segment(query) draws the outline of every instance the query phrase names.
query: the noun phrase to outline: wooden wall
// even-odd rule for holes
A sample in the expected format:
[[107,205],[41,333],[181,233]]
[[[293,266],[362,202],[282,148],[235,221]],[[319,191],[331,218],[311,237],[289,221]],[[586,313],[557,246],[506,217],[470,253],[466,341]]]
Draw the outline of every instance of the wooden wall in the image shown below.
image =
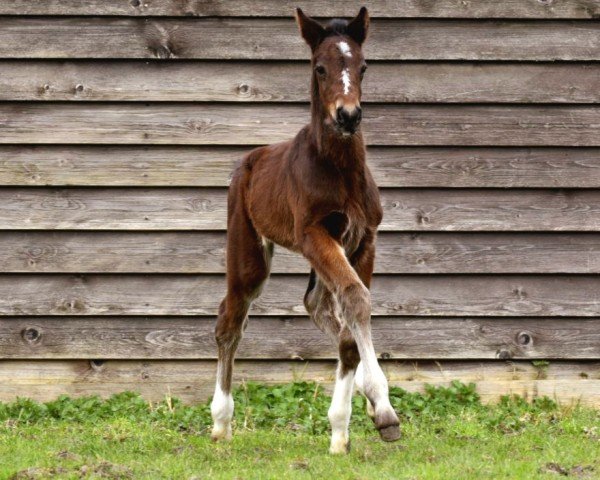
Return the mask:
[[[64,392],[75,395],[136,389],[155,399],[169,392],[191,402],[208,397],[213,383],[215,348],[212,337],[216,307],[224,291],[224,238],[227,178],[235,161],[252,146],[290,138],[308,120],[308,52],[291,17],[295,3],[278,1],[122,0],[2,0],[0,12],[0,401],[24,395],[46,400]],[[374,17],[366,53],[370,63],[364,90],[365,131],[370,147],[370,163],[381,189],[385,211],[373,290],[375,343],[391,382],[411,390],[456,379],[476,382],[485,400],[510,392],[600,403],[600,0],[545,1],[375,0],[367,3]],[[301,302],[309,271],[304,260],[279,249],[274,262],[274,276],[258,302],[239,353],[236,378],[278,382],[298,378],[331,382],[335,350],[307,319]],[[324,17],[356,14],[358,2],[300,1],[307,13]]]

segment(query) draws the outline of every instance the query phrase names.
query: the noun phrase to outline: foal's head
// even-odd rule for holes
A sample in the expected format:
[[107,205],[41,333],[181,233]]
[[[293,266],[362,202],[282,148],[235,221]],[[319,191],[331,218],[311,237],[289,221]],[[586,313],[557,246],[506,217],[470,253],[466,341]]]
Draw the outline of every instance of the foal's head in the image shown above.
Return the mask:
[[366,64],[361,47],[366,38],[369,24],[369,16],[366,8],[362,7],[357,16],[350,21],[337,19],[330,22],[325,28],[313,19],[307,16],[298,7],[296,16],[302,36],[311,48],[313,73],[312,82],[314,109],[322,115],[325,124],[344,137],[349,137],[357,131],[362,116],[360,104],[361,94],[361,82],[366,69]]

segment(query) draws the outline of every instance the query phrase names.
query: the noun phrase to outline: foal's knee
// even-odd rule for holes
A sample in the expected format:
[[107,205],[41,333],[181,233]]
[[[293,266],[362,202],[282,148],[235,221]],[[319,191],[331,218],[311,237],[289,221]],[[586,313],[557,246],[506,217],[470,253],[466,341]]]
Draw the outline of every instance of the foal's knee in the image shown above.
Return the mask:
[[339,294],[339,300],[342,308],[342,312],[347,323],[351,326],[356,322],[362,324],[370,319],[371,311],[371,296],[369,290],[361,282],[357,282],[350,285],[342,290]]
[[219,313],[215,328],[215,337],[217,345],[221,348],[228,348],[232,346],[236,346],[240,339],[241,339],[245,322],[245,312],[240,312],[243,316],[241,321],[230,313],[225,306],[225,301],[223,301],[219,309]]

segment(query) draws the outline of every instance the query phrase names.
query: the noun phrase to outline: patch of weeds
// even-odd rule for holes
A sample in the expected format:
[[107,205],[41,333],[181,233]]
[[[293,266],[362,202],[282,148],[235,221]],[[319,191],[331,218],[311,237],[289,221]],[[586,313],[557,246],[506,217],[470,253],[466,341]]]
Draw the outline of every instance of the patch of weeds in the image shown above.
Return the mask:
[[537,360],[532,362],[532,364],[536,370],[537,374],[537,379],[540,380],[547,379],[548,367],[549,369],[550,362],[541,360]]
[[[104,432],[106,439],[116,442],[126,441],[130,435],[126,424],[150,424],[154,427],[190,433],[205,433],[211,424],[209,401],[192,406],[182,404],[178,399],[169,397],[158,403],[147,402],[136,393],[124,392],[104,400],[98,397],[69,398],[63,395],[54,401],[42,404],[21,398],[12,403],[0,403],[0,423],[11,426],[44,422],[65,421],[94,424],[119,419],[125,422],[120,428],[118,421],[110,430]],[[503,397],[497,405],[483,406],[475,385],[454,381],[447,387],[426,386],[423,393],[411,393],[396,387],[390,388],[390,399],[394,408],[405,421],[434,423],[451,418],[471,418],[477,422],[470,426],[453,424],[455,438],[484,438],[486,430],[506,433],[517,433],[533,422],[554,422],[558,405],[546,396],[529,402],[520,397]],[[234,395],[236,406],[234,420],[236,430],[275,429],[317,435],[329,432],[329,422],[327,414],[331,399],[318,384],[311,382],[299,382],[270,386],[249,382],[236,389]],[[365,399],[357,395],[353,399],[353,432],[372,431],[372,421],[366,416]]]

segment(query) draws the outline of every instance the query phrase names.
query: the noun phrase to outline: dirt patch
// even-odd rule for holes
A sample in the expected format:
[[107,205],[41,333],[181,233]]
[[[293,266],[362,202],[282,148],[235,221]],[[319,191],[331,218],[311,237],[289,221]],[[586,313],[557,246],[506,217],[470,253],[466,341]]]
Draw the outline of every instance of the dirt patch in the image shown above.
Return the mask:
[[60,474],[67,473],[67,470],[61,467],[42,468],[40,467],[32,467],[27,469],[17,472],[10,476],[8,480],[32,480],[45,479],[52,478]]
[[83,465],[79,470],[81,478],[85,478],[91,476],[95,478],[102,478],[114,480],[125,480],[133,478],[133,473],[131,469],[123,465],[113,464],[109,462],[102,462],[95,465]]
[[547,464],[540,468],[540,473],[551,473],[563,476],[569,477],[590,478],[595,470],[593,466],[587,465],[577,465],[569,468],[562,466],[557,463],[552,462]]

